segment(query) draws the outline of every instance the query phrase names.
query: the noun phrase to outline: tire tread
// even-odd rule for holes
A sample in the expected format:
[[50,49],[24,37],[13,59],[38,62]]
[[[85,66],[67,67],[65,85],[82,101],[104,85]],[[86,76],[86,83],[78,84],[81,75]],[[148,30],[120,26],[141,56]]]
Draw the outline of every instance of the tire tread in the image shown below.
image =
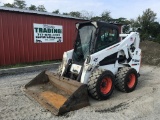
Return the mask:
[[133,71],[133,68],[129,67],[124,67],[120,69],[116,75],[115,83],[115,87],[120,91],[125,92],[132,92],[128,90],[129,89],[125,87],[126,82],[125,84],[126,81],[125,81],[127,73],[132,69]]

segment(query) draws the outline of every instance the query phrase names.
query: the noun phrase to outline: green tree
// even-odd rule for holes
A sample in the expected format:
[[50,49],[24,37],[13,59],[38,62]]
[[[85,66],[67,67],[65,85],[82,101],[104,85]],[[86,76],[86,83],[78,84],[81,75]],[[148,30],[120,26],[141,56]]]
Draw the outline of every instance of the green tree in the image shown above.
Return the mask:
[[81,17],[88,20],[92,20],[91,19],[93,16],[93,12],[89,12],[85,10],[84,10],[79,13],[81,13]]
[[113,18],[109,19],[109,22],[114,23],[120,24],[124,24],[126,20],[126,18],[120,18],[122,17],[115,19]]
[[130,29],[130,22],[131,21],[127,20],[127,18],[125,18],[121,17],[116,19],[110,18],[108,21],[108,22],[116,24],[120,24],[123,25],[122,30],[123,33],[129,33]]
[[81,17],[81,13],[78,11],[73,11],[68,14],[74,17],[79,17],[80,18]]
[[110,12],[111,11],[104,10],[106,11],[102,12],[101,17],[101,21],[103,21],[107,22],[111,19]]
[[131,31],[135,32],[136,31],[141,27],[137,20],[131,19],[130,20],[130,25]]
[[14,4],[7,3],[2,6],[4,7],[9,7],[14,8]]
[[26,2],[22,0],[14,0],[13,4],[15,8],[24,9],[26,8]]
[[60,13],[59,9],[56,10],[51,13],[59,14],[60,14]]
[[108,22],[112,19],[110,15],[110,12],[106,10],[103,12],[102,12],[101,16],[95,16],[91,18],[91,20],[96,21],[103,21]]
[[156,13],[155,13],[149,8],[147,9],[143,12],[142,16],[139,15],[137,19],[137,25],[138,23],[141,29],[141,33],[140,31],[141,35],[142,40],[147,39],[149,39],[146,37],[150,37],[152,34],[150,30],[152,29],[152,24],[155,22],[156,18]]
[[63,15],[69,15],[69,13],[63,13]]
[[78,11],[72,11],[68,13],[63,13],[63,15],[69,15],[73,17],[77,17],[90,20],[93,16],[93,14],[94,13],[90,12],[84,10],[80,12]]
[[93,21],[103,21],[107,22],[111,19],[110,12],[106,10],[107,11],[101,12],[103,13],[99,16],[92,16],[91,19]]
[[156,38],[155,42],[156,42],[160,43],[160,33],[159,33]]
[[37,11],[43,12],[47,12],[45,7],[43,6],[45,5],[40,5],[37,7]]
[[100,16],[95,16],[90,19],[93,21],[102,21]]
[[31,4],[30,7],[27,8],[30,10],[32,10],[36,11],[37,9],[37,7],[36,6]]
[[160,33],[160,24],[158,22],[154,22],[150,24],[150,29],[148,31],[150,34],[152,38],[156,38]]
[[9,7],[13,8],[26,9],[26,2],[22,0],[14,0],[14,2],[12,3],[7,3],[2,6],[4,7]]

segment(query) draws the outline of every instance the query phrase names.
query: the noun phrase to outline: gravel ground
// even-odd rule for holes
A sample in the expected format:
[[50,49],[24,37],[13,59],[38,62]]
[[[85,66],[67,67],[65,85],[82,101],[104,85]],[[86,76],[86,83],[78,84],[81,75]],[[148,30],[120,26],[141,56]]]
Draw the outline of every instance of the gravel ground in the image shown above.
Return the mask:
[[144,41],[140,43],[140,47],[142,51],[142,60],[143,64],[152,65],[160,66],[160,53],[159,55],[160,51],[160,44],[156,42],[150,41],[146,41],[148,40]]
[[131,93],[123,93],[115,90],[111,98],[107,100],[103,101],[97,101],[90,98],[91,106],[86,107],[76,111],[69,112],[62,116],[58,117],[53,115],[48,111],[43,108],[37,103],[31,100],[21,91],[21,87],[27,83],[38,74],[41,72],[35,72],[17,75],[8,76],[0,77],[0,120],[14,120],[12,119],[19,120],[62,120],[60,119],[71,120],[75,119],[78,120],[84,120],[88,119],[97,120],[97,119],[102,120],[116,120],[127,119],[135,120],[139,119],[146,120],[159,120],[160,118],[160,73],[159,75],[160,68],[153,66],[142,66],[141,71],[141,77],[139,78],[139,82],[135,91]]

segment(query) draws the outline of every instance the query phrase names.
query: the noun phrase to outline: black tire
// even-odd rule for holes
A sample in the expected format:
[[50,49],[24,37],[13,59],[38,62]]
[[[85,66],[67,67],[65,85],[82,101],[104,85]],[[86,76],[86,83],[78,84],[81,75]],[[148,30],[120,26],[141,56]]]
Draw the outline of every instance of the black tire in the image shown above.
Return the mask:
[[100,100],[105,100],[109,98],[113,92],[114,88],[114,80],[115,78],[112,72],[107,70],[108,71],[105,71],[97,69],[98,70],[96,70],[92,72],[88,82],[88,91],[90,96],[95,99]]
[[115,87],[119,90],[123,92],[128,92],[126,93],[131,92],[134,90],[135,90],[136,86],[138,82],[138,76],[137,71],[133,68],[127,67],[123,67],[125,68],[121,68],[116,75],[115,83]]

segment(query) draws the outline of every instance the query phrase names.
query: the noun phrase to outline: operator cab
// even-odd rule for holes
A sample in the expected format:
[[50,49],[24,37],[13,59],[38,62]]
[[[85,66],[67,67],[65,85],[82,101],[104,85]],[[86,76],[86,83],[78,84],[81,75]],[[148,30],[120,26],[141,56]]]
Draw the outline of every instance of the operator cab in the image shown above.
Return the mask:
[[96,52],[100,51],[110,46],[119,42],[119,36],[118,27],[115,25],[103,22],[94,22],[90,21],[90,22],[77,23],[76,26],[78,32],[77,34],[76,41],[75,41],[73,54],[72,61],[73,59],[72,63],[80,65],[83,65],[84,62],[87,57],[88,56],[95,53]]
[[[87,57],[95,53],[99,52],[104,49],[110,46],[119,42],[119,36],[118,27],[115,25],[103,22],[94,22],[90,21],[88,22],[78,23],[76,24],[77,32],[77,36],[75,41],[73,53],[72,58],[69,63],[64,73],[67,73],[63,75],[69,75],[66,77],[68,77],[75,80],[80,81],[81,75],[83,70],[83,66],[85,61]],[[101,66],[109,64],[112,64],[117,58],[117,53],[114,54],[110,56],[108,56],[101,61],[100,61],[99,65]]]

